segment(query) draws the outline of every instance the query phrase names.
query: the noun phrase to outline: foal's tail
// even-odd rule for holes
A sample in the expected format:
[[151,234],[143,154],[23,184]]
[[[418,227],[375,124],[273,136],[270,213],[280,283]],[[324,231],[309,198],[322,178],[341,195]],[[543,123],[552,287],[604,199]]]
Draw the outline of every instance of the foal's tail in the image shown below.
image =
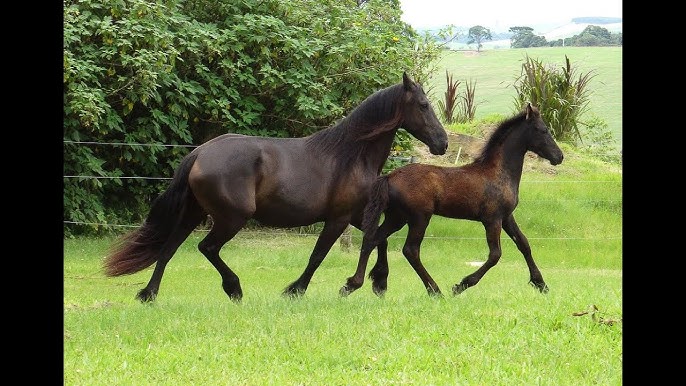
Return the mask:
[[184,208],[189,192],[188,177],[197,155],[192,153],[182,160],[168,188],[153,201],[150,211],[145,221],[138,229],[127,234],[120,238],[104,261],[103,266],[106,275],[111,277],[132,274],[140,271],[157,262],[166,244],[183,220]]
[[388,175],[382,175],[376,179],[371,188],[369,199],[365,207],[363,216],[362,229],[365,235],[374,236],[378,226],[381,215],[388,206],[389,199],[388,194],[389,184],[388,179]]

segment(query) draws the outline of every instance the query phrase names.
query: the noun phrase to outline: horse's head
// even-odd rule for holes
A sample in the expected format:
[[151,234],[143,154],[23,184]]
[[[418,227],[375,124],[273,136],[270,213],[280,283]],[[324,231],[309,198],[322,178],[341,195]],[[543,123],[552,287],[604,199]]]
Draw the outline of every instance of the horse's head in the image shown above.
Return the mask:
[[448,139],[444,128],[438,119],[428,99],[421,86],[413,81],[406,73],[403,73],[403,87],[404,93],[402,105],[402,120],[400,126],[429,147],[431,153],[435,155],[444,155],[448,146]]
[[528,150],[529,150],[546,159],[553,165],[559,165],[563,160],[563,153],[555,141],[549,129],[541,117],[540,113],[537,108],[533,107],[528,102],[526,109],[526,116],[525,121],[529,129],[528,132]]

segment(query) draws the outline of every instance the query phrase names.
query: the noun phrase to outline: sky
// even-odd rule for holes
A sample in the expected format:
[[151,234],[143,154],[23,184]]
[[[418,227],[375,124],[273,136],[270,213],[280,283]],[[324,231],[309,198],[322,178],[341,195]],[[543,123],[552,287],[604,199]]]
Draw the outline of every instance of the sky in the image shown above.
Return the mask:
[[570,22],[572,18],[581,17],[622,17],[622,0],[468,0],[400,0],[401,8],[403,12],[402,20],[416,28],[440,27],[450,24],[460,27],[468,28],[476,25],[480,25],[494,32],[508,31],[511,26],[528,26],[533,28],[537,25],[562,25]]

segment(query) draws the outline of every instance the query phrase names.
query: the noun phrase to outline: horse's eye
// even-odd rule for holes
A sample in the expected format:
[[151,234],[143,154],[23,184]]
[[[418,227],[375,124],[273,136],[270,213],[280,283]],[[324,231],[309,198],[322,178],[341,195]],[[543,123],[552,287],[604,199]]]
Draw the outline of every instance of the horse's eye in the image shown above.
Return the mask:
[[423,109],[427,109],[429,106],[430,105],[426,102],[422,102],[421,101],[420,106]]

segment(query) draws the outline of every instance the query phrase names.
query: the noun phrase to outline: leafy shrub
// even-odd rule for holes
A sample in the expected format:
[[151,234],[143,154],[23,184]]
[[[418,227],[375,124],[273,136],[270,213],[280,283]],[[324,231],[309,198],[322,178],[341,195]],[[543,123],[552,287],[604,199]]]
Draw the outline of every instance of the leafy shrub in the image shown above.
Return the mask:
[[[166,180],[123,179],[128,176],[167,178],[181,159],[191,148],[221,134],[230,133],[277,137],[298,137],[307,135],[330,125],[376,90],[398,82],[405,70],[417,80],[428,79],[427,64],[433,62],[439,52],[437,44],[426,35],[422,37],[400,19],[401,13],[399,2],[378,2],[291,0],[244,0],[240,1],[178,0],[155,2],[140,0],[65,0],[63,9],[64,29],[63,43],[64,123],[64,173],[68,176],[93,176],[102,178],[64,178],[64,219],[69,222],[95,224],[64,227],[67,234],[103,231],[99,224],[128,224],[140,222],[147,213],[149,203],[166,187]],[[129,144],[116,146],[95,144],[85,145],[81,142]]]

